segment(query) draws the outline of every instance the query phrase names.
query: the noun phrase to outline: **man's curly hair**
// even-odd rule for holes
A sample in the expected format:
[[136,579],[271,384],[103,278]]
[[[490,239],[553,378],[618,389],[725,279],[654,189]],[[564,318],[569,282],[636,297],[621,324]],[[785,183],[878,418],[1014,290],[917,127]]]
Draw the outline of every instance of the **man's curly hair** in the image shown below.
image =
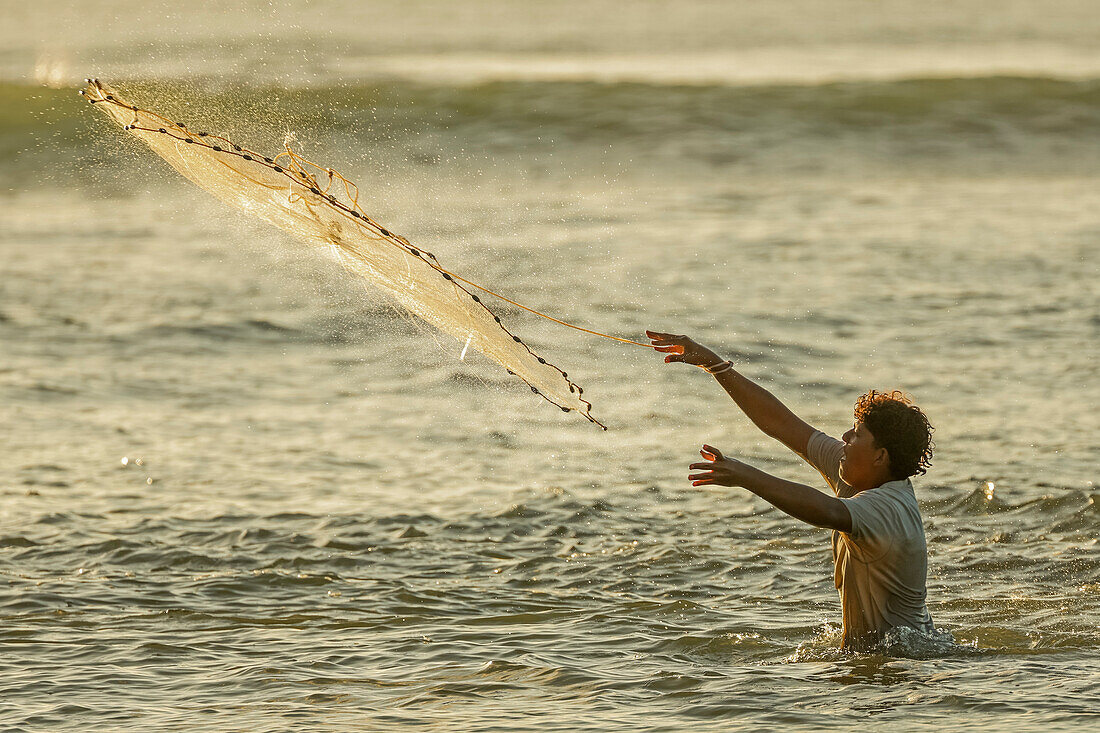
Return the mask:
[[918,474],[924,474],[930,465],[934,446],[932,439],[933,428],[925,415],[912,401],[911,397],[900,391],[880,392],[872,390],[858,398],[854,410],[855,420],[867,428],[880,446],[886,450],[890,458],[891,474],[896,481]]

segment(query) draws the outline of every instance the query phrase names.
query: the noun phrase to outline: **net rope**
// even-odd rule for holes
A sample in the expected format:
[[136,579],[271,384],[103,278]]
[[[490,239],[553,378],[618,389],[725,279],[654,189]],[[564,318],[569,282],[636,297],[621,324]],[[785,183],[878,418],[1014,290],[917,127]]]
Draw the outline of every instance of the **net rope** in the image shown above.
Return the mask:
[[293,150],[288,139],[282,152],[270,158],[220,135],[189,130],[187,125],[128,102],[98,80],[90,78],[80,94],[149,147],[185,177],[222,200],[264,220],[309,243],[323,247],[347,269],[378,287],[409,311],[440,330],[473,347],[525,382],[533,392],[566,412],[575,411],[600,428],[607,428],[591,415],[591,403],[582,398],[583,390],[563,371],[535,353],[492,312],[472,289],[492,296],[539,317],[588,334],[646,348],[651,345],[581,327],[526,306],[444,268],[433,255],[379,224],[359,207],[360,188],[333,169],[314,163]]

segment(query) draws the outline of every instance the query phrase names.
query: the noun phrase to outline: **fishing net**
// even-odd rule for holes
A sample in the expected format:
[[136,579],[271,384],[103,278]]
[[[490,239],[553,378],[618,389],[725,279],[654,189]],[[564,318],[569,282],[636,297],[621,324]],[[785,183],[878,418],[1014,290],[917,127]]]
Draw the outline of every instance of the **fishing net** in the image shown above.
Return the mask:
[[478,292],[486,293],[548,318],[443,268],[434,256],[377,223],[360,208],[358,187],[336,172],[307,160],[287,146],[273,158],[217,135],[191,131],[186,125],[132,104],[97,80],[90,80],[81,94],[131,135],[141,140],[185,177],[217,197],[292,234],[299,239],[328,251],[347,269],[389,294],[398,304],[436,328],[464,342],[464,349],[473,347],[525,382],[533,392],[567,412],[576,412],[598,426],[605,427],[590,414],[591,404],[582,398],[582,389],[567,378],[567,374],[535,353],[484,304]]

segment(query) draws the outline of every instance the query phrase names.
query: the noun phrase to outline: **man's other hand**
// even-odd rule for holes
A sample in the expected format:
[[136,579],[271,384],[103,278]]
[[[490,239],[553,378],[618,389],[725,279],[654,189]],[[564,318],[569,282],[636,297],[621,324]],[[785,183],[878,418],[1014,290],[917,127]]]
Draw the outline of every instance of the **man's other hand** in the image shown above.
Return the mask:
[[693,486],[710,485],[717,485],[735,487],[747,487],[754,475],[759,474],[758,470],[736,459],[725,457],[718,449],[705,444],[699,452],[707,462],[692,463],[689,468],[694,471],[703,471],[687,476]]

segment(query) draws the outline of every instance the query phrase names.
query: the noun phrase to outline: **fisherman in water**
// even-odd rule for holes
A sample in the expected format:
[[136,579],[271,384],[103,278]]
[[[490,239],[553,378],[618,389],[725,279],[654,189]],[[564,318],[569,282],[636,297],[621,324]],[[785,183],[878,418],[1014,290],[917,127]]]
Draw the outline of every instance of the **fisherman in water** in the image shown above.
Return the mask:
[[840,594],[843,623],[843,648],[854,651],[872,650],[890,627],[910,627],[929,634],[935,630],[926,605],[927,550],[923,525],[910,476],[926,473],[932,453],[932,428],[923,412],[901,392],[868,392],[856,401],[854,426],[837,441],[803,421],[767,390],[746,378],[710,349],[685,336],[646,331],[657,351],[666,353],[665,362],[682,362],[702,368],[711,374],[759,429],[788,447],[821,473],[836,495],[831,497],[809,486],[781,479],[723,454],[716,448],[705,444],[700,452],[705,461],[690,465],[692,486],[714,485],[744,487],[787,514],[815,526],[831,529],[835,584]]

